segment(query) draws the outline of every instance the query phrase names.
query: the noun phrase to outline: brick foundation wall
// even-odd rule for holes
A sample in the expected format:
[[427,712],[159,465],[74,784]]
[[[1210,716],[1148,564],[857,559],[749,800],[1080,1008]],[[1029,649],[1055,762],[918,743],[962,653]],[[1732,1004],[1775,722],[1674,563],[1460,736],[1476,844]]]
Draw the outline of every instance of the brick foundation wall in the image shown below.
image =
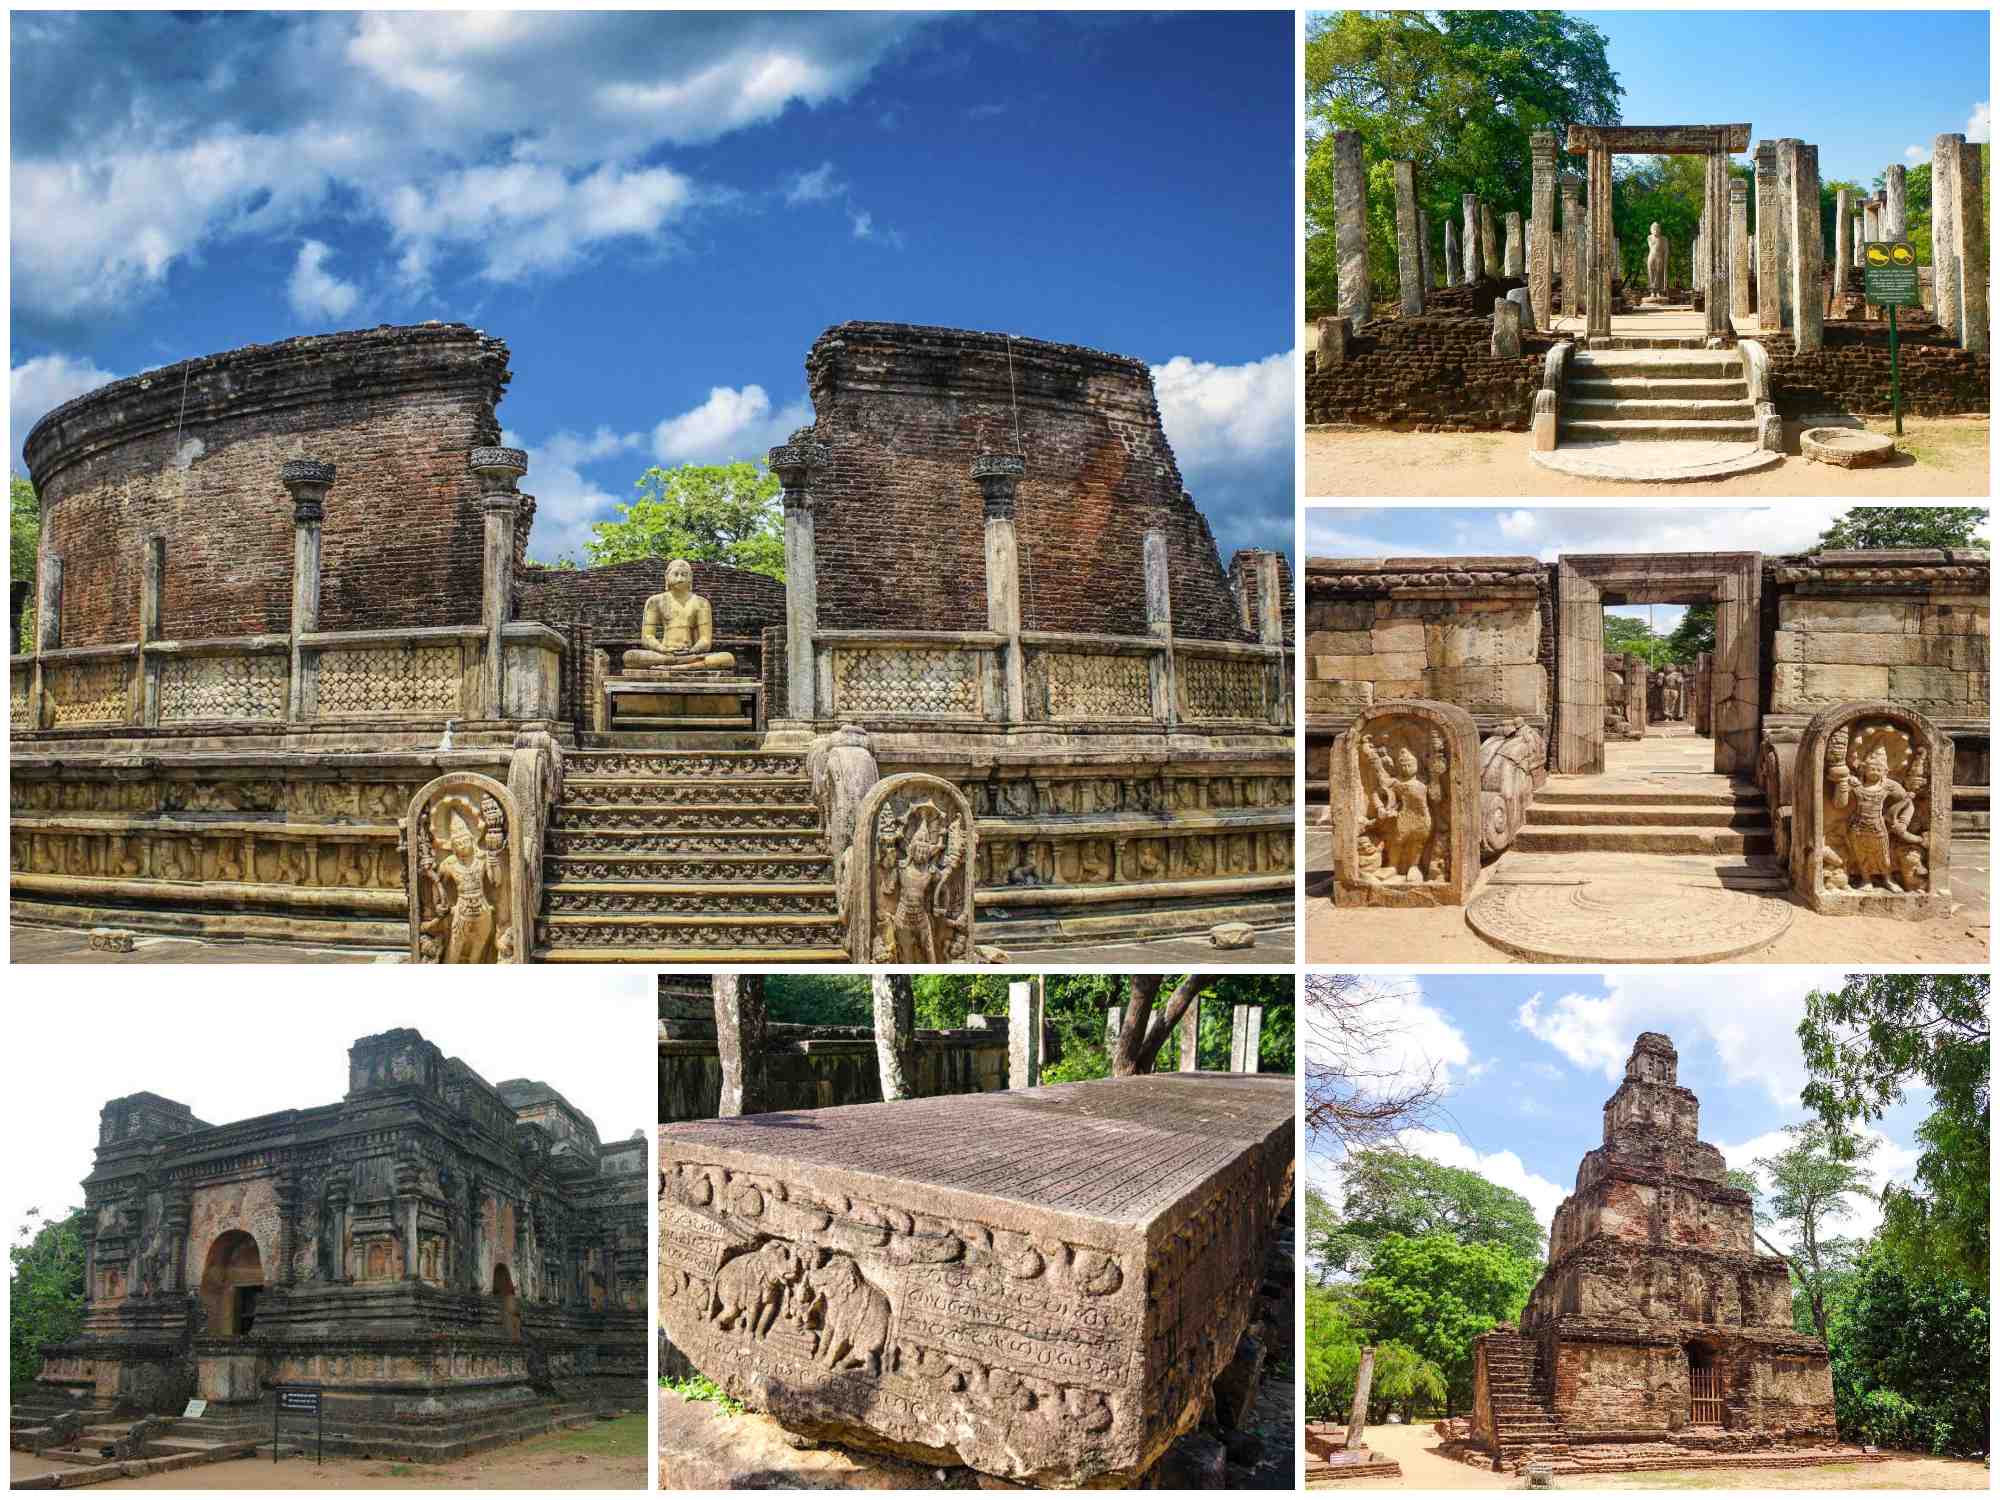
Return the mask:
[[[586,569],[556,569],[529,565],[517,571],[516,618],[554,624],[586,620],[598,636],[639,638],[646,600],[665,589],[663,560],[645,559]],[[785,614],[784,582],[759,573],[711,562],[692,562],[693,591],[710,602],[717,636],[754,637],[767,625],[783,623]]]
[[806,358],[816,417],[813,436],[831,449],[829,466],[813,475],[819,623],[825,629],[985,630],[984,501],[969,469],[976,455],[1016,452],[1016,406],[1025,471],[1015,499],[1024,627],[1033,630],[1146,634],[1141,537],[1152,526],[1167,533],[1175,632],[1188,638],[1254,640],[1244,627],[1206,520],[1182,490],[1179,470],[1162,430],[1149,371],[1142,361],[1073,346],[978,332],[882,323],[844,323],[821,335]]
[[114,383],[56,409],[29,434],[25,455],[43,505],[43,551],[64,560],[62,645],[136,640],[143,547],[150,535],[166,538],[161,628],[164,639],[191,639],[289,630],[294,527],[292,500],[278,478],[284,460],[307,456],[335,463],[339,478],[326,500],[322,537],[321,629],[342,630],[462,623],[479,619],[483,532],[476,477],[466,467],[470,448],[500,441],[495,409],[509,380],[507,345],[456,323],[311,336],[208,356]]
[[[1540,387],[1547,350],[1557,341],[1551,335],[1524,332],[1519,359],[1493,358],[1491,302],[1514,283],[1482,283],[1479,287],[1450,289],[1469,305],[1466,311],[1429,310],[1419,317],[1372,321],[1350,339],[1346,360],[1337,368],[1320,371],[1315,350],[1306,355],[1306,422],[1341,423],[1420,431],[1528,430],[1535,392]],[[1485,292],[1483,316],[1469,311],[1473,293]],[[1450,293],[1432,293],[1431,307],[1442,305]]]
[[[1823,348],[1804,357],[1793,352],[1789,334],[1766,334],[1760,339],[1770,357],[1775,400],[1782,415],[1789,418],[1843,412],[1863,416],[1889,413],[1890,370],[1887,321],[1860,323],[1827,322],[1823,327]],[[1990,410],[1990,355],[1961,350],[1937,325],[1926,323],[1913,330],[1899,330],[1899,355],[1903,410],[1921,416],[1985,414]]]

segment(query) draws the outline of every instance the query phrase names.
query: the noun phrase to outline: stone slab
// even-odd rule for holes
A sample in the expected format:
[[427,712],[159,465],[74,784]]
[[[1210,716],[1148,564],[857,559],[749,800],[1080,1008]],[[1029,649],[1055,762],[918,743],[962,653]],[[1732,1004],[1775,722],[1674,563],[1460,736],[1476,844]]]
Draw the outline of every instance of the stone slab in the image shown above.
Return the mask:
[[1752,953],[1773,943],[1791,926],[1795,908],[1784,898],[1753,891],[1711,888],[1644,878],[1611,878],[1570,886],[1493,884],[1466,908],[1467,924],[1485,940],[1508,953],[1532,962],[1675,963],[1719,962]]
[[716,1383],[798,1432],[1034,1484],[1111,1483],[1140,1476],[1199,1416],[1246,1326],[1275,1218],[1292,1191],[1294,1084],[1288,1076],[1181,1073],[685,1124],[661,1129],[660,1307],[667,1337]]

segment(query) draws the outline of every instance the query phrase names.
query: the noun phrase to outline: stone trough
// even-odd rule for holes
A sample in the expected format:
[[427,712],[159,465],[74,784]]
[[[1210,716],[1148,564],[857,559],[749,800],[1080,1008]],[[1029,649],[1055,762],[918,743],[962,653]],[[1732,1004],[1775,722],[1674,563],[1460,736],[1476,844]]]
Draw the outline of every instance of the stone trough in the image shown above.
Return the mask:
[[1248,1324],[1275,1220],[1292,1192],[1294,1088],[1290,1077],[1187,1073],[689,1123],[661,1129],[660,1309],[667,1338],[724,1390],[804,1435],[1047,1487],[1137,1482],[1199,1421]]

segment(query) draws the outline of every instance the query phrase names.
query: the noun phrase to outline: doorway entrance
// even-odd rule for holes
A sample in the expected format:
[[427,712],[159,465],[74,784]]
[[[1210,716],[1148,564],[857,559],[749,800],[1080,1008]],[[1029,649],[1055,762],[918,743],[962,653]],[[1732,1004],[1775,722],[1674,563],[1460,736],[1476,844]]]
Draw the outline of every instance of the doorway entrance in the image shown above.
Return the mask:
[[1701,1345],[1692,1344],[1687,1347],[1690,1375],[1690,1426],[1723,1426],[1723,1405],[1721,1379],[1713,1351]]
[[492,1295],[497,1299],[501,1329],[507,1339],[517,1341],[521,1338],[521,1323],[515,1287],[508,1267],[504,1264],[498,1264],[494,1267],[492,1282]]
[[248,1336],[254,1327],[258,1302],[264,1285],[260,1254],[255,1239],[245,1231],[231,1230],[217,1237],[209,1249],[202,1272],[201,1293],[207,1313],[209,1338],[236,1338]]

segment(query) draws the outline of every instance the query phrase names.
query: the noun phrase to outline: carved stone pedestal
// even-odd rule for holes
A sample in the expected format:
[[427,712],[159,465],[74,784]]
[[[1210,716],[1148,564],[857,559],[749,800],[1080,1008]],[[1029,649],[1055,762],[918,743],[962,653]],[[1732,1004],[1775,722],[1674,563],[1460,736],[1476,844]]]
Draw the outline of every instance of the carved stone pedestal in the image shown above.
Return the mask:
[[1842,704],[1816,713],[1801,735],[1792,782],[1793,807],[1790,868],[1793,892],[1814,911],[1920,920],[1938,914],[1948,903],[1953,742],[1919,712],[1880,700]]
[[721,672],[709,673],[631,670],[605,680],[601,722],[607,730],[673,731],[678,730],[759,732],[764,727],[762,682]]
[[1480,867],[1478,734],[1473,716],[1463,708],[1434,700],[1393,700],[1364,713],[1333,743],[1329,787],[1334,815],[1335,904],[1402,907],[1464,904],[1469,898]]

